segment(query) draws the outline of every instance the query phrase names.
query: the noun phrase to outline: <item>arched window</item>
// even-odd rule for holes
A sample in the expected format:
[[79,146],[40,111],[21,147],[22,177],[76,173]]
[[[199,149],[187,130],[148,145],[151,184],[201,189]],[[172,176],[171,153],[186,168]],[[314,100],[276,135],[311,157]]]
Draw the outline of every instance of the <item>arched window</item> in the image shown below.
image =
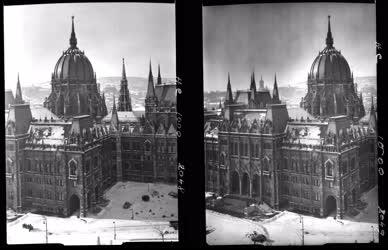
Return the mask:
[[342,164],[342,173],[345,174],[347,173],[347,166],[348,168],[347,163],[345,160]]
[[76,176],[76,162],[73,160],[72,159],[69,163],[69,175],[74,176]]
[[99,167],[98,166],[98,156],[95,156],[94,159],[94,163],[93,161],[94,167],[95,168]]
[[326,176],[329,177],[333,177],[333,163],[331,161],[327,161],[325,165],[326,171]]
[[221,154],[220,159],[220,165],[223,166],[225,165],[225,159],[224,154]]
[[288,163],[287,158],[283,158],[283,167],[284,169],[288,169]]
[[264,163],[263,166],[264,164],[263,169],[265,171],[269,171],[269,160],[266,156],[266,158],[264,158]]
[[350,166],[351,170],[355,169],[355,165],[356,165],[354,156],[351,160],[351,162]]
[[144,145],[145,151],[151,151],[151,144],[148,140],[144,142]]
[[12,163],[13,162],[9,159],[8,158],[6,162],[7,168],[7,173],[11,173],[12,171],[12,167],[11,169]]

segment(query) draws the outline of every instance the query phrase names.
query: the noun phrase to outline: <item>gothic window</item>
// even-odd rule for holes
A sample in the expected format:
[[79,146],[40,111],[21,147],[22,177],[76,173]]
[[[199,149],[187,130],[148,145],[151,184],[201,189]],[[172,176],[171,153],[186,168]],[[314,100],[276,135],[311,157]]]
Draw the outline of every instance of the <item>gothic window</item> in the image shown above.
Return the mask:
[[94,158],[93,165],[94,163],[94,168],[97,168],[98,166],[98,156],[95,156]]
[[347,163],[347,161],[344,161],[342,165],[343,174],[346,174],[347,172],[347,166],[348,168]]
[[244,155],[244,145],[241,141],[240,144],[240,155]]
[[87,174],[90,170],[90,160],[87,160],[85,164],[85,171]]
[[356,165],[355,160],[355,159],[354,156],[351,160],[351,162],[350,166],[351,170],[354,170],[355,168],[355,163]]
[[76,162],[73,160],[72,159],[69,163],[69,175],[72,176],[76,176]]
[[283,167],[284,169],[288,169],[288,163],[287,158],[283,158]]
[[333,177],[333,163],[329,160],[325,163],[326,173],[326,177]]
[[225,159],[224,154],[221,154],[220,161],[220,165],[223,166],[225,165]]
[[265,171],[269,171],[269,160],[266,156],[264,159],[263,170]]
[[148,140],[144,142],[144,145],[145,151],[151,151],[151,144]]

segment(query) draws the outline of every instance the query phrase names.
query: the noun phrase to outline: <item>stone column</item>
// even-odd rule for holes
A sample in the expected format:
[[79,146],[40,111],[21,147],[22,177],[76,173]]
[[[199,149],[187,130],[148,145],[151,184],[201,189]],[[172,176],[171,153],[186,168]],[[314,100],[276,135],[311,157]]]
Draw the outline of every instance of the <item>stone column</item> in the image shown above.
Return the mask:
[[253,186],[252,178],[249,178],[249,197],[252,198],[252,184]]
[[117,182],[122,181],[122,160],[121,143],[121,136],[119,131],[117,131],[116,134],[116,176]]
[[[87,198],[86,196],[86,200],[84,196],[85,195],[81,196],[80,201],[80,217],[86,217],[87,213],[87,208],[86,210],[87,204],[86,205]],[[86,195],[88,195],[87,193]]]
[[239,195],[242,195],[242,183],[240,175],[239,178]]
[[220,166],[218,164],[218,169],[216,173],[217,173],[216,176],[217,181],[217,185],[216,189],[218,194],[220,193],[220,168],[219,170]]

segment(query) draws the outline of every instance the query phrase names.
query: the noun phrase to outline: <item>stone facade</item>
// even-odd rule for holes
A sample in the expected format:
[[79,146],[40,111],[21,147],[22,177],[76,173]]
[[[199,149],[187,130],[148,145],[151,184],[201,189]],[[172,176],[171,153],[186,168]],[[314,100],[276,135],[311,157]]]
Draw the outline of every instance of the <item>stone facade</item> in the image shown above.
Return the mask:
[[[315,75],[308,74],[308,93],[300,105],[309,112],[309,116],[296,120],[290,118],[285,104],[281,104],[277,87],[276,76],[272,98],[264,95],[257,99],[259,90],[265,90],[262,80],[257,91],[253,74],[251,78],[250,91],[238,91],[233,97],[230,78],[228,74],[227,92],[222,112],[207,112],[205,123],[205,176],[206,190],[222,194],[233,194],[265,202],[276,209],[283,208],[324,216],[335,213],[341,217],[357,202],[361,193],[377,185],[376,158],[376,116],[373,104],[367,123],[358,122],[363,114],[362,96],[357,96],[350,70],[346,61],[332,46],[333,41],[329,22],[326,52],[322,52],[313,63],[312,70]],[[318,73],[316,62],[324,57],[341,60],[342,66],[325,64],[328,68],[318,66]],[[334,99],[327,98],[323,105],[314,106],[317,99],[324,100],[331,90],[335,92]],[[246,98],[241,98],[242,92],[246,93]],[[314,98],[309,100],[313,92]]]
[[[63,68],[57,70],[59,64],[67,63],[73,59],[86,60],[76,46],[74,25],[70,41],[70,55],[62,55],[57,64],[56,71],[53,75],[51,95],[44,102],[43,114],[37,114],[38,119],[32,115],[30,105],[23,101],[19,79],[15,99],[11,98],[12,93],[8,95],[6,110],[6,175],[7,207],[20,211],[24,210],[68,216],[78,210],[81,217],[93,212],[100,202],[104,191],[119,181],[132,181],[176,183],[177,146],[175,108],[175,86],[163,84],[159,71],[158,87],[164,95],[158,107],[153,110],[146,109],[145,116],[132,111],[124,66],[120,92],[119,105],[123,110],[117,110],[115,100],[111,114],[107,114],[104,95],[100,96],[93,73],[89,78],[89,73],[93,72],[90,64],[90,72],[80,70],[74,61],[65,75]],[[58,107],[57,91],[63,88],[66,90],[73,89],[77,95],[77,101],[68,102],[68,107],[62,112],[56,112],[67,106]],[[88,105],[83,104],[80,92],[96,100]],[[164,119],[154,119],[154,117],[165,117]],[[163,110],[163,104],[169,105]],[[159,120],[168,121],[168,124]],[[165,97],[167,91],[169,96]]]

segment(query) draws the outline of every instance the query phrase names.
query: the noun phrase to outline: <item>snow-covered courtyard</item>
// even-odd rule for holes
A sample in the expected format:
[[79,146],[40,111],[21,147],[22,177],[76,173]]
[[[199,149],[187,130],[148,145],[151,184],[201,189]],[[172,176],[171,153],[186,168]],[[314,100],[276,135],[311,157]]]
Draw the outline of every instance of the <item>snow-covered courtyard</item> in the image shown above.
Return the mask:
[[292,212],[284,211],[269,219],[260,222],[247,219],[243,219],[220,213],[208,210],[206,212],[206,223],[208,228],[213,231],[207,235],[207,243],[210,245],[222,245],[253,244],[246,234],[256,231],[260,234],[264,234],[268,238],[273,241],[272,245],[302,245],[302,230],[301,217],[303,217],[304,229],[304,245],[319,245],[329,243],[368,243],[372,241],[378,242],[377,206],[377,186],[371,190],[363,195],[361,199],[368,202],[368,207],[353,219],[336,220],[332,217],[322,218],[317,218],[312,216],[300,215]]
[[[116,244],[133,241],[163,241],[178,241],[178,231],[169,225],[169,221],[177,220],[178,203],[176,199],[167,194],[172,191],[177,192],[177,185],[172,185],[155,183],[119,182],[111,188],[105,193],[104,198],[110,201],[108,205],[101,210],[98,214],[93,215],[89,215],[85,218],[77,218],[75,215],[68,218],[61,218],[53,216],[45,216],[36,214],[28,213],[13,221],[7,223],[7,244],[21,244],[46,243],[46,220],[47,222],[47,235],[48,243],[60,243],[66,245],[94,245],[99,244],[103,245]],[[23,228],[23,224],[31,224],[34,228],[31,232],[27,229]],[[141,200],[142,195],[150,195],[150,200],[146,202]],[[124,202],[129,202],[131,206],[125,210],[123,207]],[[133,210],[134,218],[132,221],[132,211]]]

